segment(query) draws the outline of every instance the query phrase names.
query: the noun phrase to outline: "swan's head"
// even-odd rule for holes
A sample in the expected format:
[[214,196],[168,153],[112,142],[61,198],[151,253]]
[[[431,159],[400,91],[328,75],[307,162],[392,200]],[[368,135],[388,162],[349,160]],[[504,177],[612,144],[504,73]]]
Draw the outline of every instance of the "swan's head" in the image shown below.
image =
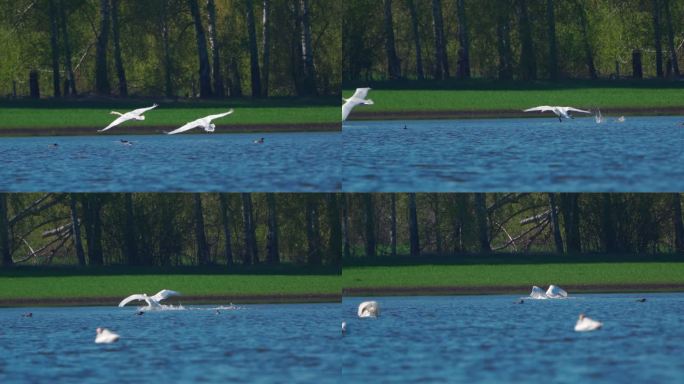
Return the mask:
[[141,115],[141,116],[136,117],[136,120],[145,120],[145,116]]
[[103,329],[99,327],[96,329],[96,332],[98,335],[102,333],[103,331]]
[[214,132],[215,130],[215,125],[214,123],[210,123],[209,126],[205,127],[205,131],[210,132]]
[[365,99],[367,100],[364,100],[364,104],[367,105],[372,105],[374,104],[373,100],[369,99]]
[[583,320],[585,317],[586,316],[582,313],[580,313],[579,316],[579,320]]

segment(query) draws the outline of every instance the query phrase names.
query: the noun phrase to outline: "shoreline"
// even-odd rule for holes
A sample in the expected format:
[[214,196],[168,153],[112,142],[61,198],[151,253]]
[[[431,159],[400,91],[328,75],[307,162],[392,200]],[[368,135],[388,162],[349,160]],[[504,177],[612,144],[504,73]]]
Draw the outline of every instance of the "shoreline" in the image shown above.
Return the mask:
[[[343,288],[343,297],[373,296],[424,296],[433,295],[437,296],[458,295],[484,295],[519,294],[525,296],[529,295],[532,285],[505,285],[501,286],[418,286],[400,287],[396,286],[376,287],[365,287]],[[672,284],[571,284],[565,285],[561,284],[562,288],[571,293],[607,293],[680,292],[684,292],[684,283]]]
[[[176,126],[138,126],[118,127],[110,131],[100,133],[96,131],[102,127],[67,127],[0,127],[0,137],[35,136],[99,136],[138,135],[161,134],[179,128]],[[278,133],[337,132],[341,131],[341,123],[297,123],[275,124],[260,124],[256,125],[246,124],[239,124],[216,128],[215,134],[266,133]],[[199,134],[205,133],[202,129],[197,129],[183,134]]]
[[[432,110],[400,111],[381,111],[377,112],[367,111],[354,111],[349,117],[348,121],[400,120],[425,120],[458,119],[486,119],[509,118],[554,118],[553,114],[531,113],[527,113],[520,110],[502,109],[485,109],[481,110]],[[602,109],[601,112],[605,117],[612,118],[616,118],[620,116],[671,116],[684,115],[684,107],[653,107],[643,108],[627,107],[625,108],[615,107]],[[586,117],[593,117],[593,115],[586,115]]]
[[[217,305],[233,303],[234,304],[279,304],[326,303],[341,302],[341,294],[270,294],[238,295],[206,295],[184,296],[167,300],[164,304],[213,304]],[[37,307],[52,306],[56,307],[67,306],[117,306],[123,297],[71,297],[69,298],[6,298],[0,299],[0,307]]]

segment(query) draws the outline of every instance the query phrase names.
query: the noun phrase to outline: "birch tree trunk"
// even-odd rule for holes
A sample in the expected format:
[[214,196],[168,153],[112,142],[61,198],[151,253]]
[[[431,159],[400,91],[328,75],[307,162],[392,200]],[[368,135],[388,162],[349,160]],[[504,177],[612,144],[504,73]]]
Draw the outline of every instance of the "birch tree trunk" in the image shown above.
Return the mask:
[[215,0],[207,0],[207,6],[206,4],[208,19],[208,27],[210,48],[212,52],[212,57],[214,93],[215,96],[220,98],[224,97],[224,87],[220,62],[220,52],[219,41],[217,38],[216,15]]

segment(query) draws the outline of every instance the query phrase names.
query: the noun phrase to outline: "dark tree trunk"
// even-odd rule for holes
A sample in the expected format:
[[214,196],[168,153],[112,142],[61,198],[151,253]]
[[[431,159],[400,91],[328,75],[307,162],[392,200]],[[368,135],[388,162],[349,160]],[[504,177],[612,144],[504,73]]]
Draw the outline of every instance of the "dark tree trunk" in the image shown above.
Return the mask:
[[433,74],[434,78],[439,80],[444,79],[449,77],[448,60],[446,49],[446,42],[443,23],[441,0],[432,0],[432,6],[433,26],[435,45],[435,62]]
[[365,247],[366,257],[376,257],[376,247],[375,226],[374,219],[375,211],[374,213],[373,195],[369,193],[363,193],[364,209],[364,213],[365,221],[364,219],[365,231]]
[[109,37],[110,23],[110,5],[109,0],[100,0],[100,28],[97,40],[96,49],[95,87],[98,95],[109,95],[111,91],[108,75],[107,60],[108,41]]
[[5,267],[13,266],[13,260],[11,254],[11,247],[9,235],[10,231],[8,218],[7,199],[7,193],[0,193],[0,254],[2,263],[1,265]]
[[512,69],[513,64],[512,61],[512,52],[510,36],[510,16],[507,9],[500,10],[497,11],[497,27],[498,49],[499,62],[498,75],[499,80],[511,80],[513,76]]
[[548,28],[549,50],[549,76],[551,80],[557,80],[559,75],[558,60],[558,55],[556,38],[555,17],[555,13],[554,0],[547,0],[547,16]]
[[663,68],[663,57],[661,35],[662,37],[661,24],[661,9],[659,0],[652,0],[652,12],[654,31],[654,40],[656,55],[656,73],[658,78],[664,77]]
[[75,252],[76,252],[76,256],[79,266],[83,266],[86,265],[86,261],[83,247],[81,237],[80,226],[80,222],[78,217],[77,208],[77,199],[76,195],[72,193],[69,197],[70,201],[70,212],[72,224],[72,234]]
[[327,197],[328,225],[330,229],[329,250],[329,254],[331,255],[333,263],[341,266],[342,254],[342,232],[340,218],[340,209],[338,199],[338,195],[334,193],[329,193]]
[[247,23],[249,43],[250,59],[251,81],[252,97],[261,97],[261,82],[260,75],[257,39],[255,23],[254,9],[253,0],[246,0]]
[[119,85],[119,95],[125,98],[128,94],[126,78],[121,55],[120,40],[120,33],[118,13],[118,6],[119,0],[111,0],[111,9],[112,25],[114,49],[114,57]]
[[527,0],[517,0],[518,2],[520,38],[521,42],[521,54],[520,58],[521,74],[523,80],[536,80],[537,76],[536,58],[532,36],[532,31],[528,11]]
[[278,230],[276,202],[275,194],[271,193],[266,194],[268,206],[268,222],[267,245],[267,263],[272,264],[278,264],[280,260],[279,253]]
[[207,98],[212,96],[211,84],[210,67],[207,49],[205,32],[202,24],[202,20],[197,0],[188,0],[191,14],[194,22],[195,29],[199,63],[199,74],[200,96],[202,98]]
[[219,195],[219,203],[220,209],[222,230],[224,238],[224,257],[225,257],[227,266],[233,266],[233,257],[231,240],[230,225],[230,218],[229,214],[227,196],[221,193]]
[[565,240],[567,248],[567,252],[571,254],[577,254],[581,252],[581,241],[579,223],[579,205],[578,201],[579,195],[576,193],[563,193],[560,195],[561,207],[561,211],[563,218],[564,224]]
[[304,66],[303,71],[304,79],[303,77],[304,87],[303,88],[305,96],[312,96],[317,94],[316,85],[316,77],[312,44],[312,36],[310,18],[310,13],[309,0],[300,0],[301,16],[301,44],[302,58]]
[[269,93],[270,57],[270,0],[263,0],[262,32],[262,66],[261,70],[262,80],[262,88],[263,86],[262,95],[267,98]]
[[321,256],[320,241],[319,216],[318,213],[318,196],[314,194],[306,194],[306,228],[308,251],[307,263],[310,265],[321,265],[322,260]]
[[101,196],[97,194],[84,194],[82,197],[82,202],[84,221],[86,232],[88,259],[88,263],[91,265],[102,265],[103,262],[101,227],[101,213],[102,203]]
[[170,48],[169,28],[167,10],[167,4],[166,0],[161,2],[160,24],[162,35],[162,46],[164,58],[163,60],[164,66],[164,76],[165,96],[169,98],[173,97],[172,68],[172,62]]
[[396,193],[391,193],[390,196],[391,200],[390,223],[390,238],[391,256],[397,256],[397,226],[396,203]]
[[242,193],[243,211],[243,222],[245,237],[244,254],[243,263],[246,265],[251,265],[258,264],[258,253],[256,241],[256,226],[254,222],[253,213],[251,194],[249,193]]
[[350,247],[349,224],[349,219],[348,194],[341,194],[342,212],[342,225],[343,247],[343,257],[348,259],[350,256]]
[[457,78],[466,79],[470,78],[469,44],[469,37],[467,23],[467,19],[465,11],[465,0],[457,0],[458,33],[460,47],[458,51]]
[[613,210],[613,204],[610,193],[603,193],[601,196],[601,237],[603,248],[606,253],[614,253],[618,250],[615,227],[615,216]]
[[680,75],[678,63],[678,59],[676,49],[675,39],[671,14],[670,0],[664,0],[664,6],[668,38],[668,45],[670,52],[670,60],[672,73],[676,76]]
[[475,193],[475,212],[477,221],[479,237],[480,248],[482,252],[487,253],[491,252],[491,248],[489,234],[489,225],[488,214],[486,204],[486,193]]
[[577,1],[576,6],[577,12],[579,16],[582,36],[584,47],[588,73],[591,79],[597,79],[598,77],[594,63],[594,57],[593,52],[590,41],[589,32],[588,30],[587,11],[585,7],[581,2]]
[[548,193],[549,206],[551,214],[551,221],[556,253],[562,254],[564,250],[563,241],[561,235],[560,224],[558,219],[556,199],[554,193]]
[[71,48],[68,36],[68,31],[67,27],[68,23],[64,3],[60,0],[59,6],[60,16],[60,27],[64,51],[64,61],[66,77],[66,85],[64,89],[64,95],[70,95],[75,96],[77,92],[75,84],[75,79],[72,66],[71,55]]
[[230,85],[230,97],[242,97],[242,85],[241,80],[240,69],[237,60],[234,55],[230,60],[230,80],[231,78]]
[[60,87],[59,58],[58,32],[57,21],[57,12],[55,8],[54,0],[49,0],[50,35],[51,55],[52,61],[53,83],[54,98],[55,96],[57,98],[61,96]]
[[215,0],[207,0],[208,29],[209,37],[209,42],[212,53],[214,95],[220,98],[224,97],[224,85],[221,71],[220,58],[219,41],[217,37],[216,16]]
[[633,78],[638,79],[642,79],[643,77],[643,73],[641,55],[641,51],[637,49],[634,49],[632,55],[633,77]]
[[437,254],[442,254],[443,248],[442,249],[443,240],[442,233],[440,225],[440,206],[439,202],[440,194],[435,194],[431,197],[433,197],[433,212],[434,218],[435,238],[435,242]]
[[422,53],[419,28],[418,18],[416,5],[414,0],[406,0],[409,11],[411,18],[413,36],[415,49],[416,67],[416,75],[419,80],[424,79],[424,75]]
[[30,71],[29,76],[29,83],[30,97],[35,99],[39,99],[40,97],[39,78],[39,72],[34,69]]
[[196,245],[197,247],[197,262],[199,266],[209,265],[209,252],[206,238],[201,197],[202,196],[198,193],[193,194],[194,202],[195,230]]
[[401,70],[399,58],[397,56],[395,46],[395,38],[393,28],[392,5],[392,0],[384,0],[384,18],[385,40],[385,48],[387,59],[387,73],[390,80],[395,80],[401,78]]
[[124,197],[125,215],[124,240],[124,252],[127,263],[127,265],[138,265],[142,263],[138,256],[138,250],[136,238],[137,238],[133,208],[132,193],[126,193],[122,196]]
[[420,243],[418,225],[417,211],[416,200],[416,193],[409,193],[408,196],[409,233],[410,251],[410,256],[416,257],[420,256]]
[[680,193],[673,193],[672,196],[673,216],[673,220],[675,243],[675,250],[680,253],[684,253],[684,225],[682,216],[681,197]]

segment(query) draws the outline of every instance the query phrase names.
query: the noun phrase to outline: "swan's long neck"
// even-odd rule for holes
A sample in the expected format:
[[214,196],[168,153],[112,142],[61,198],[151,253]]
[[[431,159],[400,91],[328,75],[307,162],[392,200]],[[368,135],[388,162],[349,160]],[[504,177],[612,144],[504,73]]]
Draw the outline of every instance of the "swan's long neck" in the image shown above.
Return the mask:
[[119,112],[113,111],[111,111],[110,114],[112,114],[122,116],[123,114]]

